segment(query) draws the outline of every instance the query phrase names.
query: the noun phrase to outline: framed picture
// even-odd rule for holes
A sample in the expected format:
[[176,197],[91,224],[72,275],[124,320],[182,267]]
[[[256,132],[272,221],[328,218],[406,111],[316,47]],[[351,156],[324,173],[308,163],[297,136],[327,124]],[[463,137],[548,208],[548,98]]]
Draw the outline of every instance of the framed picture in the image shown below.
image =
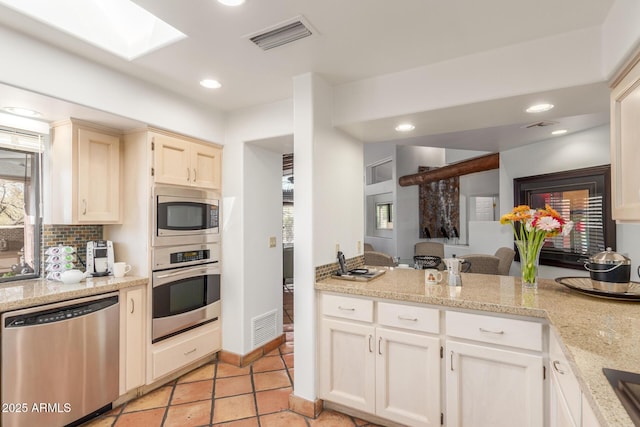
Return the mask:
[[[557,236],[546,240],[540,256],[540,264],[584,270],[584,263],[589,257],[610,247],[616,250],[616,238],[615,221],[611,219],[610,174],[610,165],[594,167],[514,179],[514,205],[529,205],[532,209],[543,208],[547,204],[559,212],[561,216],[574,222],[574,228],[568,236]],[[520,259],[516,249],[516,260]]]

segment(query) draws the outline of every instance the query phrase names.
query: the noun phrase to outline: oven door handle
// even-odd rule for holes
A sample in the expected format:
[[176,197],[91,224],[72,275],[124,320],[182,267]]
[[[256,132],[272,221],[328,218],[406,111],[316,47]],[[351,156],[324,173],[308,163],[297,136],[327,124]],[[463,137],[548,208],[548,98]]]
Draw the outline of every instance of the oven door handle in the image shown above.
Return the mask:
[[[217,272],[218,268],[210,266],[199,266],[191,268],[185,269],[180,269],[180,271],[175,271],[162,274],[155,276],[156,279],[163,279],[178,276],[193,276],[193,273],[206,273],[210,271],[213,272]],[[217,264],[217,260],[211,263],[213,264]]]

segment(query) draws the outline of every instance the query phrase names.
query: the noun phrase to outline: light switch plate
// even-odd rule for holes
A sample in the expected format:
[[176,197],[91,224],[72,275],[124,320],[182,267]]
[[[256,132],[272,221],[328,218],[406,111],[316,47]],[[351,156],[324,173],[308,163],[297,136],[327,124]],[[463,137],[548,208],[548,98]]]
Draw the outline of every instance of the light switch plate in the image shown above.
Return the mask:
[[276,247],[276,238],[275,236],[271,236],[270,238],[269,236],[269,248],[273,248]]

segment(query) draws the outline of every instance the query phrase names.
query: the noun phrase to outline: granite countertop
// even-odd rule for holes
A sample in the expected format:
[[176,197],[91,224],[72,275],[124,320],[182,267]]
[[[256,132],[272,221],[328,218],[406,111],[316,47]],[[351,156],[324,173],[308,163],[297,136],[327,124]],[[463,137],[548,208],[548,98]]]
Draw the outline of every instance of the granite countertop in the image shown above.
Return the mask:
[[128,276],[117,278],[108,276],[104,277],[88,278],[77,284],[65,284],[61,282],[42,279],[24,280],[7,282],[0,285],[0,312],[4,312],[19,309],[83,297],[106,293],[130,287],[148,284],[149,278]]
[[537,291],[523,291],[519,277],[475,274],[462,274],[462,287],[448,287],[446,273],[442,284],[425,286],[423,270],[390,268],[387,273],[369,282],[351,282],[328,278],[314,284],[317,290],[400,301],[438,305],[452,308],[478,310],[509,315],[517,315],[546,319],[562,341],[563,349],[587,398],[603,426],[629,426],[634,425],[602,372],[603,367],[640,373],[640,304],[603,299],[581,294],[550,280],[540,279]]

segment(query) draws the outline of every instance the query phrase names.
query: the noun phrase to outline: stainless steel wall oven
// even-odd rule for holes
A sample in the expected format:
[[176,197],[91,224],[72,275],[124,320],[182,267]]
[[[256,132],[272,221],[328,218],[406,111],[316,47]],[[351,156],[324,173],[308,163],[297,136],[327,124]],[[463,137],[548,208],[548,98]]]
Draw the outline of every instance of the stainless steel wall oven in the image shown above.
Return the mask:
[[210,243],[153,248],[152,299],[152,342],[157,342],[207,323],[217,320],[220,316],[220,280],[219,243],[215,242]]

